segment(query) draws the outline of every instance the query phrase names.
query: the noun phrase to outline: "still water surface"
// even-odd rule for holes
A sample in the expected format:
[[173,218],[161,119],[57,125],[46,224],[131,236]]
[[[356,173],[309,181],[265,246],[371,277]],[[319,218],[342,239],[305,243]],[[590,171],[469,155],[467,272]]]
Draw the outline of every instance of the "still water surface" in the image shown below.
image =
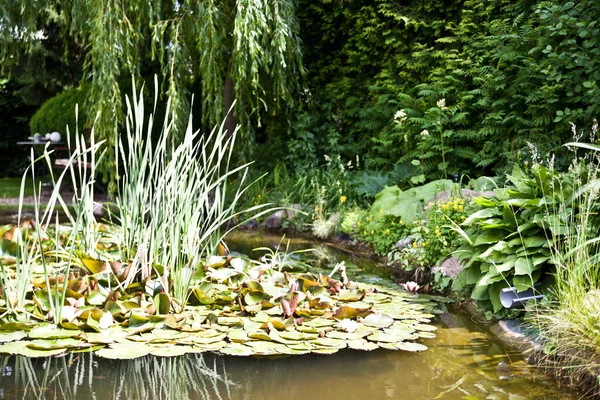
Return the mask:
[[[283,358],[228,357],[206,354],[169,358],[146,357],[142,359],[126,361],[105,360],[90,354],[71,354],[59,358],[31,359],[20,357],[5,357],[0,360],[0,399],[216,399],[223,400],[366,399],[370,400],[385,399],[578,399],[578,395],[559,389],[551,379],[527,364],[518,353],[507,350],[482,326],[472,322],[468,316],[460,313],[444,313],[436,318],[437,338],[421,341],[431,349],[420,354],[380,349],[372,352],[345,350],[333,355],[307,355]],[[343,260],[350,266],[349,272],[374,281],[382,279],[381,267],[371,260],[359,259],[324,245],[318,245],[313,261],[327,265]],[[249,253],[252,247],[279,244],[279,238],[258,237],[255,242],[233,238],[229,243],[233,250]],[[299,241],[292,245],[299,248],[316,245]]]

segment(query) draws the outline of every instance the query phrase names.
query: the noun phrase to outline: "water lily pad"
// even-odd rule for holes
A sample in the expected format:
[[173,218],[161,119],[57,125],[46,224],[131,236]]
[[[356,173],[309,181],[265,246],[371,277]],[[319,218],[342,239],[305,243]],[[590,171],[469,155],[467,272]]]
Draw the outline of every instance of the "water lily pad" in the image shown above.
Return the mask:
[[70,330],[59,328],[54,325],[43,325],[32,329],[29,333],[29,337],[33,339],[54,339],[74,337],[80,335],[81,331],[74,330]]
[[416,324],[415,323],[414,328],[420,331],[434,332],[438,328],[432,325],[420,324]]
[[321,348],[315,348],[311,350],[311,353],[327,355],[334,354],[338,352],[338,348],[332,347],[323,347]]
[[358,289],[351,290],[347,290],[341,289],[338,295],[338,299],[342,301],[358,301],[362,299],[365,295],[365,291],[363,290],[356,290]]
[[380,347],[384,349],[391,350],[399,350],[397,346],[396,348],[396,344],[387,342],[376,342],[376,344]]
[[319,337],[317,333],[310,333],[302,332],[294,330],[295,331],[284,331],[279,333],[279,336],[285,339],[291,340],[294,341],[299,341],[315,339]]
[[230,343],[225,346],[219,350],[219,352],[226,355],[241,356],[250,356],[255,354],[254,348],[238,343]]
[[432,332],[421,331],[415,332],[415,334],[418,337],[426,339],[432,339],[436,337],[436,334]]
[[359,309],[347,306],[337,307],[333,315],[333,318],[341,320],[346,319],[355,319],[358,317],[364,317],[373,312],[369,309]]
[[0,333],[0,343],[4,343],[9,342],[20,340],[26,337],[27,337],[27,332],[20,330],[22,331],[17,331],[4,333]]
[[324,337],[326,338],[318,338],[310,341],[311,344],[319,346],[330,347],[334,347],[339,349],[347,347],[346,346],[346,342],[343,340],[330,338]]
[[269,341],[272,340],[268,333],[266,331],[262,330],[258,330],[253,332],[248,332],[248,337],[252,339],[259,340],[265,340]]
[[404,340],[407,340],[410,335],[405,333],[403,334],[393,333],[379,332],[375,332],[367,337],[368,340],[374,342],[378,342],[395,343],[400,342]]
[[220,333],[219,335],[215,336],[208,337],[204,337],[197,335],[191,335],[184,339],[179,342],[183,343],[188,343],[196,345],[197,344],[201,345],[214,343],[217,342],[224,340],[227,335],[226,333]]
[[428,349],[428,347],[422,344],[413,342],[403,342],[395,344],[397,345],[395,346],[400,350],[412,352],[417,352],[424,351]]
[[173,345],[169,346],[166,346],[153,349],[150,352],[151,355],[161,357],[172,357],[181,356],[186,354],[192,350],[192,346],[178,345]]
[[330,338],[343,340],[347,341],[352,340],[357,340],[365,337],[371,334],[373,332],[367,331],[358,331],[351,333],[340,331],[330,331],[325,334],[326,337]]
[[98,350],[95,354],[100,357],[110,359],[134,359],[146,356],[154,349],[150,346],[138,343],[134,345],[130,344],[118,343],[112,343],[109,347]]
[[250,339],[246,331],[245,331],[241,329],[231,329],[227,335],[230,341],[235,342],[243,343],[249,341]]
[[394,319],[389,316],[385,314],[378,313],[374,313],[367,316],[363,319],[362,323],[369,326],[380,328],[386,328],[390,326],[394,323]]
[[48,357],[60,354],[66,352],[66,348],[41,350],[26,347],[28,342],[24,341],[18,341],[16,342],[11,342],[0,345],[0,354],[19,355],[32,358],[43,357]]
[[358,339],[356,340],[349,340],[347,343],[348,347],[352,349],[357,350],[370,351],[378,349],[379,347],[378,345],[372,342],[369,342],[363,339]]

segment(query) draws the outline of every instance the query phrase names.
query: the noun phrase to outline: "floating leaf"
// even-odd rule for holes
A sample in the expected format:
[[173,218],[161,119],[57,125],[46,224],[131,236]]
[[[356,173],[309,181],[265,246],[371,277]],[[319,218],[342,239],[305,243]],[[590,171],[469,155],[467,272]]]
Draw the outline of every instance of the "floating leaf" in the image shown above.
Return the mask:
[[417,352],[424,351],[428,349],[428,347],[422,344],[413,342],[403,342],[395,344],[397,345],[395,346],[400,350],[412,352]]
[[65,352],[67,348],[56,349],[42,350],[27,348],[27,341],[18,341],[14,342],[6,343],[0,345],[0,353],[3,354],[18,355],[35,358],[40,357],[48,357],[60,354]]
[[359,309],[347,306],[337,307],[333,315],[333,318],[341,320],[346,319],[355,319],[358,317],[364,317],[373,312],[369,309]]
[[141,343],[136,343],[135,345],[120,343],[112,343],[109,347],[98,350],[95,354],[100,357],[110,359],[134,359],[143,357],[149,354],[153,349],[152,347],[145,345]]
[[369,326],[380,328],[386,328],[390,326],[394,323],[394,319],[385,314],[378,313],[374,313],[367,316],[363,319],[362,323]]
[[110,269],[110,265],[105,261],[89,258],[82,258],[81,261],[86,270],[92,275],[111,270]]
[[29,333],[29,337],[33,339],[56,339],[74,337],[79,335],[82,333],[79,331],[59,328],[54,325],[43,325],[32,329]]
[[365,295],[365,291],[363,290],[347,290],[343,289],[341,290],[340,290],[338,295],[338,299],[342,301],[357,301],[362,300]]
[[174,357],[181,356],[186,354],[192,350],[192,346],[178,345],[170,345],[172,346],[167,346],[154,349],[151,350],[149,354],[154,356],[161,357]]
[[240,356],[247,356],[254,355],[255,351],[251,347],[238,343],[230,343],[225,346],[218,351],[223,354],[227,355]]
[[378,345],[372,342],[369,342],[363,339],[359,339],[355,340],[348,340],[347,344],[349,348],[357,350],[370,351],[378,349],[379,347]]
[[27,337],[27,332],[23,331],[13,331],[15,332],[4,333],[0,333],[0,343],[4,343],[8,342],[17,341]]
[[156,314],[161,315],[165,315],[169,314],[170,308],[170,296],[166,293],[158,293],[154,298],[154,302],[156,310]]

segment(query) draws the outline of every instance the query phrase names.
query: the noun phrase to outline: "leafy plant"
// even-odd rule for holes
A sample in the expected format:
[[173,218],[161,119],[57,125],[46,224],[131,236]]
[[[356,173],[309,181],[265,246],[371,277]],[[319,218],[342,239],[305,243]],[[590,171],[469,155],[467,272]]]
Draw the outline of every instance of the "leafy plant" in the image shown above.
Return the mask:
[[514,286],[519,292],[533,287],[538,282],[548,278],[553,271],[552,264],[551,249],[567,232],[567,223],[570,217],[580,212],[575,207],[560,208],[560,204],[572,204],[574,177],[568,174],[563,174],[543,165],[534,164],[530,170],[523,170],[520,166],[515,166],[512,173],[506,177],[511,184],[505,188],[495,190],[496,196],[490,199],[481,197],[475,198],[473,206],[468,209],[470,215],[462,224],[466,229],[461,232],[467,243],[454,253],[465,262],[465,269],[458,282],[473,289],[471,295],[482,309],[490,309],[499,315],[505,313],[500,302],[499,293],[503,288]]
[[[451,197],[448,201],[430,204],[421,217],[408,226],[408,232],[410,240],[403,249],[393,249],[388,255],[390,262],[398,265],[403,269],[407,271],[417,270],[430,272],[434,267],[438,266],[463,244],[462,237],[455,231],[454,226],[464,221],[466,216],[465,205],[465,199],[457,197]],[[441,273],[436,279],[441,279]]]
[[412,222],[420,216],[426,202],[434,197],[439,192],[456,189],[456,185],[448,180],[438,180],[403,191],[398,186],[386,187],[377,195],[369,211],[370,215],[386,214],[390,214],[400,218],[407,224]]
[[[57,131],[61,134],[63,142],[67,143],[67,133],[70,132],[73,134],[70,140],[71,144],[75,142],[75,132],[85,133],[85,129],[89,127],[86,123],[88,118],[85,107],[82,107],[88,96],[88,85],[83,87],[69,89],[46,101],[31,118],[30,123],[31,134],[39,133],[43,136],[48,133]],[[80,105],[78,117],[71,111],[75,109],[76,105]]]

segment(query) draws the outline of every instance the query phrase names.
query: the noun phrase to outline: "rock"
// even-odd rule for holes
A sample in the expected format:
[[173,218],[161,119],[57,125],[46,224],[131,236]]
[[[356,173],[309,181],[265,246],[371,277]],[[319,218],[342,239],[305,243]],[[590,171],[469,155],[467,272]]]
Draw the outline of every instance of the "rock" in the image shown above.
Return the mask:
[[94,201],[93,204],[93,212],[94,216],[99,217],[103,217],[105,213],[104,206],[103,208],[103,203]]
[[302,209],[302,205],[297,203],[296,204],[292,204],[289,208],[285,210],[286,214],[286,216],[289,220],[293,220],[298,214]]
[[287,214],[286,210],[279,210],[268,217],[265,224],[268,229],[276,230],[281,228],[283,223],[284,218]]
[[408,237],[401,239],[396,243],[396,247],[398,250],[402,250],[411,246],[413,241],[414,241],[414,237],[412,236],[408,236]]
[[455,257],[451,256],[440,264],[439,266],[435,266],[431,269],[433,273],[440,272],[443,276],[447,277],[456,278],[463,271],[464,267],[463,263]]

